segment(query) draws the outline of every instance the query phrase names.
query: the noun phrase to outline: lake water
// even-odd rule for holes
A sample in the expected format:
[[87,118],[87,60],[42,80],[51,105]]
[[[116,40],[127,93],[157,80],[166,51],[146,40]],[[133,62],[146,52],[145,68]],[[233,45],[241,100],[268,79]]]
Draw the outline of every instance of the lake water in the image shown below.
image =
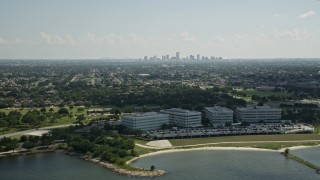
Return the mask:
[[57,179],[61,180],[68,179],[75,179],[77,180],[92,179],[96,180],[105,179],[115,180],[120,179],[172,179],[176,180],[183,179],[237,179],[253,180],[288,179],[292,180],[299,179],[309,180],[320,179],[320,175],[315,173],[315,170],[309,168],[292,160],[288,160],[277,152],[234,151],[230,150],[225,151],[219,150],[199,150],[195,151],[178,152],[162,154],[144,157],[132,164],[139,167],[150,168],[151,165],[155,165],[156,169],[163,169],[168,173],[165,177],[151,178],[131,178],[118,175],[100,166],[83,160],[77,157],[73,157],[60,153],[46,153],[23,156],[0,158],[0,180],[18,180]]
[[245,151],[241,151],[229,150],[225,151],[221,150],[205,150],[201,151],[191,151],[175,153],[162,154],[143,158],[133,164],[135,166],[147,168],[152,164],[157,168],[165,170],[168,174],[165,179],[213,179],[217,180],[219,179],[223,180],[227,179],[260,180],[270,180],[272,179],[277,180],[282,179],[299,180],[303,179],[308,180],[320,179],[320,175],[315,172],[316,171],[296,162],[286,158],[278,152]]
[[311,147],[300,149],[295,150],[291,150],[290,154],[291,153],[311,163],[320,167],[320,146],[316,146],[318,147]]

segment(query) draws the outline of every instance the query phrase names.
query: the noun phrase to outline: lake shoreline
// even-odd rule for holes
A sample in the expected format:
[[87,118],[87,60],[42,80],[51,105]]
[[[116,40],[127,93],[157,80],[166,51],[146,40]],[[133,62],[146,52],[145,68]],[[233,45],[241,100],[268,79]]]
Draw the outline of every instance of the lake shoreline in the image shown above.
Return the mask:
[[103,167],[110,170],[115,173],[126,176],[131,177],[158,177],[163,176],[166,174],[165,171],[161,170],[154,170],[154,171],[143,169],[138,168],[134,167],[138,170],[130,170],[123,168],[117,166],[117,165],[103,161],[102,161],[98,159],[85,156],[81,156],[81,158],[85,160],[93,163],[98,164]]
[[261,148],[245,147],[194,147],[190,148],[185,148],[169,149],[157,150],[159,151],[152,152],[135,157],[127,161],[126,164],[128,164],[128,165],[133,162],[136,161],[141,158],[151,156],[162,154],[170,153],[174,153],[192,151],[197,151],[216,150],[226,150],[233,151],[231,150],[238,151],[254,151],[273,152],[283,152],[283,150],[282,149],[278,150],[265,149]]
[[[158,177],[163,176],[167,173],[162,170],[155,170],[153,171],[136,167],[130,164],[142,158],[161,154],[174,153],[194,151],[253,151],[270,152],[274,152],[283,153],[286,148],[284,148],[277,150],[249,147],[212,147],[206,146],[208,147],[200,147],[169,149],[164,149],[149,153],[138,156],[126,161],[126,165],[131,166],[134,170],[127,169],[119,166],[115,164],[109,163],[105,161],[102,161],[96,158],[92,158],[78,153],[69,152],[50,147],[52,148],[30,151],[21,151],[3,154],[0,157],[0,158],[16,156],[23,155],[27,155],[40,153],[57,152],[61,152],[67,155],[72,156],[76,156],[86,161],[97,164],[117,174],[129,177]],[[312,147],[320,147],[320,144],[315,146],[297,146],[289,147],[290,150],[302,149]]]

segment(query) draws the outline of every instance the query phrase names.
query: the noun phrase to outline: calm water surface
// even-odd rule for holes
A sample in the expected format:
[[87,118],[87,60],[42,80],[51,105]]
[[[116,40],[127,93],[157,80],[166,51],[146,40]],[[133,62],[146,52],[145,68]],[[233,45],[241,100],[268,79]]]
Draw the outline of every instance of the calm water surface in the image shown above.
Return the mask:
[[311,163],[320,167],[320,146],[316,146],[318,147],[310,147],[301,149],[293,150],[289,153],[291,153]]
[[159,169],[163,169],[168,172],[167,179],[208,179],[223,180],[227,179],[260,180],[280,180],[278,179],[291,180],[311,180],[320,179],[320,175],[316,174],[314,170],[296,162],[285,158],[284,156],[277,152],[245,151],[238,151],[230,150],[226,151],[218,150],[213,151],[207,150],[200,151],[196,151],[162,154],[143,158],[134,163],[135,166],[147,168],[152,164]]
[[157,178],[131,178],[115,174],[108,170],[103,168],[98,165],[88,162],[76,157],[72,157],[61,153],[47,153],[23,156],[4,158],[0,158],[0,179],[3,180],[40,179],[60,179],[58,180],[71,179],[79,180],[88,179],[92,179],[96,180],[105,179],[115,180],[120,179],[170,179],[174,180],[185,179],[213,179],[217,180],[222,179],[235,179],[256,180],[285,179],[296,180],[300,179],[309,180],[320,179],[320,175],[315,173],[315,171],[294,161],[285,158],[277,152],[234,151],[230,150],[226,151],[218,150],[214,151],[206,150],[196,150],[198,151],[179,152],[155,155],[142,158],[132,164],[138,167],[150,168],[151,165],[155,165],[156,169],[162,169],[166,170],[168,174],[166,176]]

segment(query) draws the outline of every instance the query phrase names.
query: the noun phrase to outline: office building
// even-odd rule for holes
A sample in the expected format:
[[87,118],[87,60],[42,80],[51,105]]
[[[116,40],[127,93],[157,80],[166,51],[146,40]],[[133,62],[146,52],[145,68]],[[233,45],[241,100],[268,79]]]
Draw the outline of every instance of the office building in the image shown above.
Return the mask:
[[197,54],[197,60],[200,60],[200,54]]
[[206,118],[209,119],[210,122],[213,126],[218,127],[225,126],[226,123],[230,123],[230,125],[233,121],[233,111],[227,108],[218,106],[214,106],[216,107],[206,107],[205,110]]
[[176,52],[176,59],[179,60],[180,58],[180,52]]
[[265,122],[279,122],[281,118],[281,109],[277,108],[272,108],[269,106],[249,106],[251,107],[241,108],[237,108],[236,113],[236,117],[238,121],[242,122],[244,121],[252,123]]
[[122,118],[122,122],[121,124],[128,128],[140,130],[145,131],[155,130],[160,129],[163,124],[169,124],[169,115],[167,114],[152,112],[147,112],[149,113],[144,113],[131,115],[125,116]]
[[172,109],[161,110],[160,113],[168,114],[169,116],[169,122],[170,124],[179,126],[184,128],[188,128],[197,127],[201,126],[201,114],[200,112],[192,111],[176,108],[170,108]]

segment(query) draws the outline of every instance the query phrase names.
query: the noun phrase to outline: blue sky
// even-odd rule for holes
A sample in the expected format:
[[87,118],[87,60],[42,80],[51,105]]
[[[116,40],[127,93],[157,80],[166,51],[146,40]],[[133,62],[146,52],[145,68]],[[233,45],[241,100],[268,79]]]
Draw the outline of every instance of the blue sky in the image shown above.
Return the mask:
[[192,54],[199,54],[207,56],[222,56],[228,58],[278,58],[307,57],[320,57],[320,0],[314,0],[116,0],[112,1],[106,0],[89,1],[85,0],[0,0],[0,58],[35,58],[39,59],[70,58],[124,58],[128,57],[139,58],[145,55],[149,56],[174,55],[177,50],[184,56]]

